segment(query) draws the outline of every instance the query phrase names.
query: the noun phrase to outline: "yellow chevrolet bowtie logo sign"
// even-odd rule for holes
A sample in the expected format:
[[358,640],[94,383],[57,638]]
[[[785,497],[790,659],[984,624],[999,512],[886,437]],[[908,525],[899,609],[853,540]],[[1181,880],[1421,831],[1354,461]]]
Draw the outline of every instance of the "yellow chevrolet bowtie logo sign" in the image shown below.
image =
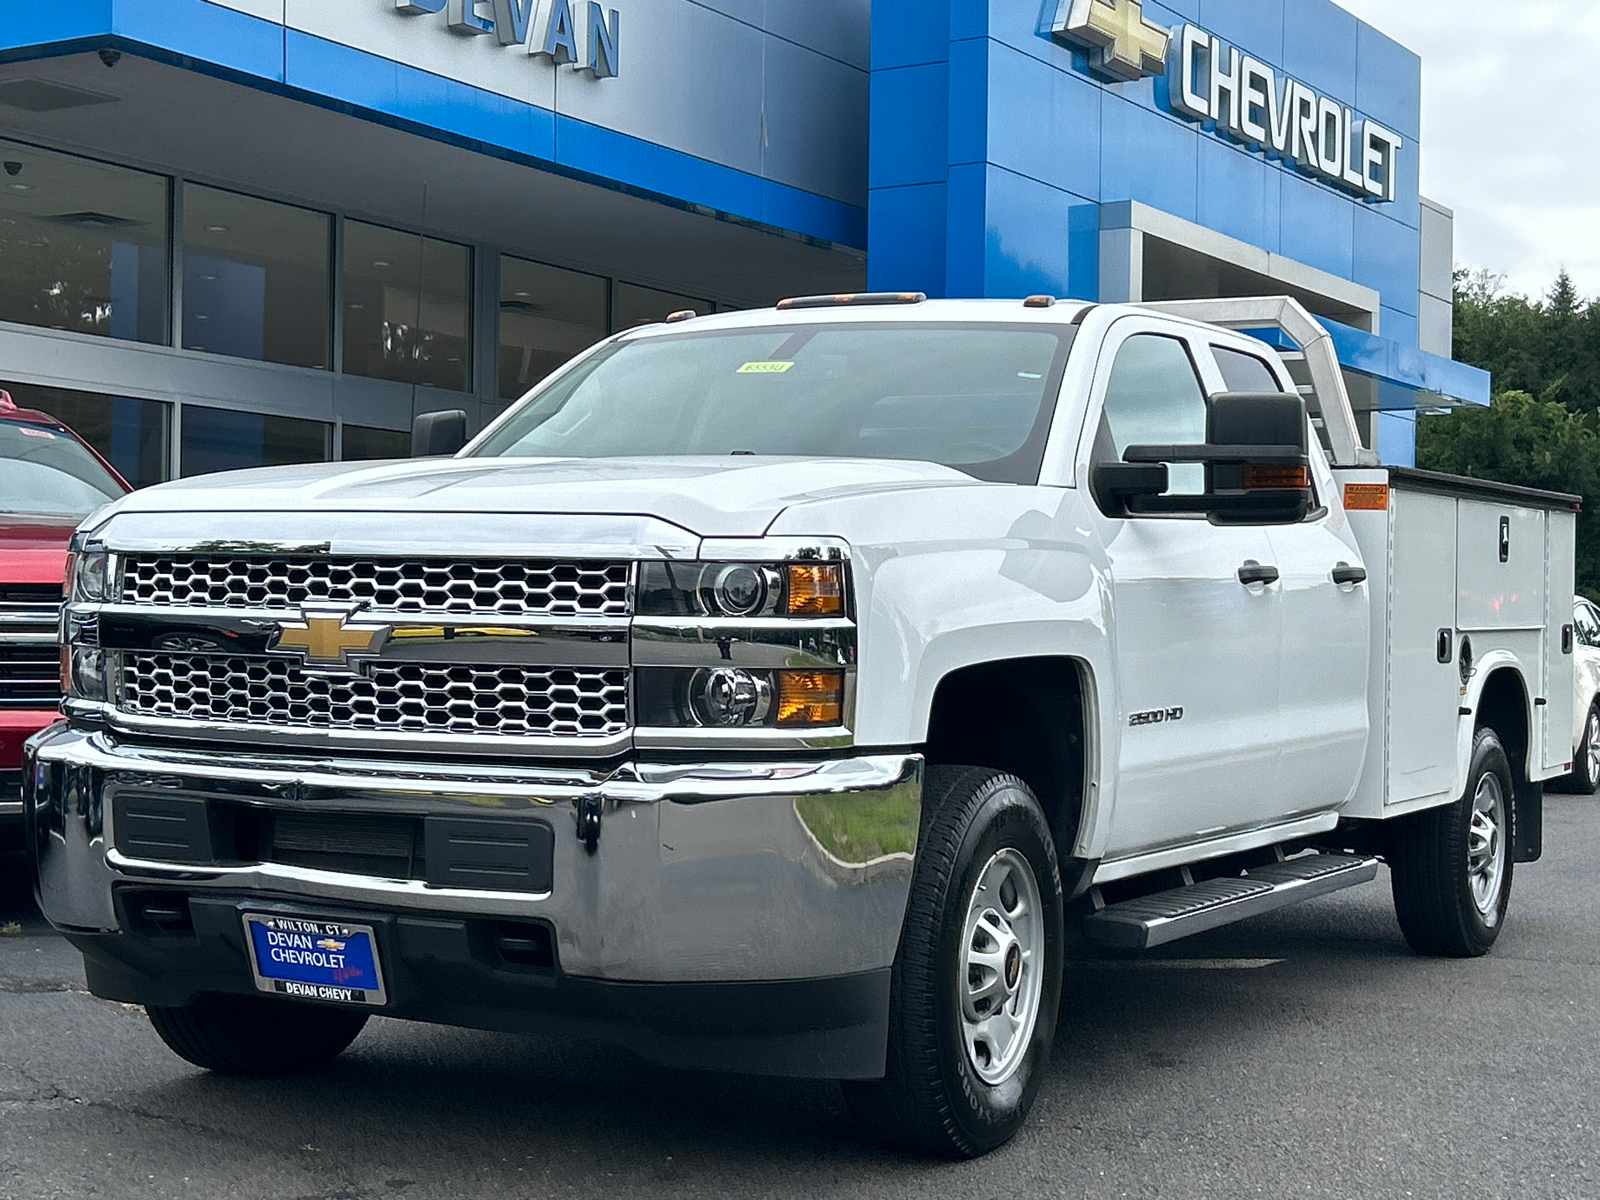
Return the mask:
[[293,654],[312,667],[351,669],[352,658],[375,657],[392,631],[387,625],[354,621],[350,610],[321,612],[302,610],[301,622],[283,622],[272,652],[278,654]]
[[1134,82],[1146,76],[1164,74],[1171,37],[1170,31],[1145,19],[1140,0],[1061,0],[1051,32],[1056,40],[1090,51],[1090,69],[1101,75],[1123,82]]

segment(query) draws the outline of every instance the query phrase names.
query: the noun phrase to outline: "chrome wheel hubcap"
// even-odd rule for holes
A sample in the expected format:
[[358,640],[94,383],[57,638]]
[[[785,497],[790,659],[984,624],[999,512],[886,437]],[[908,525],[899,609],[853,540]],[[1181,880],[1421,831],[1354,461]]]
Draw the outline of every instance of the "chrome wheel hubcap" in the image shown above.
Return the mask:
[[1491,927],[1496,925],[1506,862],[1505,828],[1507,823],[1505,798],[1499,777],[1488,773],[1479,782],[1475,792],[1468,836],[1468,878],[1474,902],[1483,920]]
[[1585,756],[1587,772],[1586,782],[1593,784],[1600,782],[1600,713],[1590,712],[1585,737]]
[[963,1036],[970,1067],[985,1084],[996,1087],[1014,1076],[1024,1060],[1037,1023],[1043,987],[1044,925],[1039,889],[1032,867],[1018,850],[1004,849],[987,863],[969,900],[959,963]]

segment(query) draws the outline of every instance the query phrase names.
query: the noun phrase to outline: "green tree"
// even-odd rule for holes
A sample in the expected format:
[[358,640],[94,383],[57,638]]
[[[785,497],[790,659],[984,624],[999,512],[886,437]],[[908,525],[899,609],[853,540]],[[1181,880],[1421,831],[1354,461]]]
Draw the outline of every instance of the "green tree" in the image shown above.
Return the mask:
[[1581,495],[1586,503],[1578,531],[1578,583],[1581,591],[1600,598],[1600,299],[1586,303],[1567,272],[1562,271],[1547,295],[1538,300],[1502,292],[1504,278],[1486,271],[1457,271],[1455,279],[1455,357],[1491,372],[1495,393],[1491,407],[1457,409],[1452,414],[1424,417],[1418,424],[1417,463],[1423,468]]

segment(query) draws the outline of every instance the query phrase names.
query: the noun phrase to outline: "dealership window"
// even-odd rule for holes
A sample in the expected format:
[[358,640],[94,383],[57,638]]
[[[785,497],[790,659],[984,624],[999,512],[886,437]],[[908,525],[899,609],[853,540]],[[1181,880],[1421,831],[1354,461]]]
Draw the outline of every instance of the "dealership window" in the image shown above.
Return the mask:
[[250,467],[328,461],[332,456],[332,425],[321,422],[189,405],[184,406],[181,427],[181,468],[185,477]]
[[499,397],[506,400],[516,399],[559,366],[606,336],[608,324],[608,279],[502,255],[500,267]]
[[342,431],[342,461],[360,461],[404,458],[410,455],[410,432],[345,424]]
[[0,320],[138,342],[167,342],[168,244],[168,181],[163,177],[7,141],[0,141],[0,264]]
[[710,301],[620,282],[616,287],[612,326],[613,331],[621,331],[643,324],[659,322],[674,311],[692,310],[703,316],[713,311],[713,305]]
[[348,373],[460,391],[471,391],[471,257],[468,247],[353,221],[345,224],[343,368]]
[[193,184],[183,185],[183,346],[189,349],[308,368],[327,369],[331,364],[331,219],[325,214]]
[[171,406],[163,402],[23,384],[0,384],[21,408],[43,411],[62,421],[99,452],[133,487],[145,487],[170,479],[170,434]]

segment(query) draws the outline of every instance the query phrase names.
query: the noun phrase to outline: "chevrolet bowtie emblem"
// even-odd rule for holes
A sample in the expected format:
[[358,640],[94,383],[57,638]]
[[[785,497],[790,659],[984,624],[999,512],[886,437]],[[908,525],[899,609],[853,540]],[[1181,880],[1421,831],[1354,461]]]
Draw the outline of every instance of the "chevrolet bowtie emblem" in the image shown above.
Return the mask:
[[1141,0],[1060,0],[1051,35],[1058,41],[1090,52],[1090,67],[1095,73],[1121,82],[1135,82],[1148,75],[1164,75],[1171,38],[1170,31],[1143,18]]
[[293,655],[302,659],[307,666],[351,670],[353,659],[376,657],[392,631],[388,625],[355,621],[352,610],[320,611],[302,609],[300,622],[283,622],[271,650],[273,654]]

